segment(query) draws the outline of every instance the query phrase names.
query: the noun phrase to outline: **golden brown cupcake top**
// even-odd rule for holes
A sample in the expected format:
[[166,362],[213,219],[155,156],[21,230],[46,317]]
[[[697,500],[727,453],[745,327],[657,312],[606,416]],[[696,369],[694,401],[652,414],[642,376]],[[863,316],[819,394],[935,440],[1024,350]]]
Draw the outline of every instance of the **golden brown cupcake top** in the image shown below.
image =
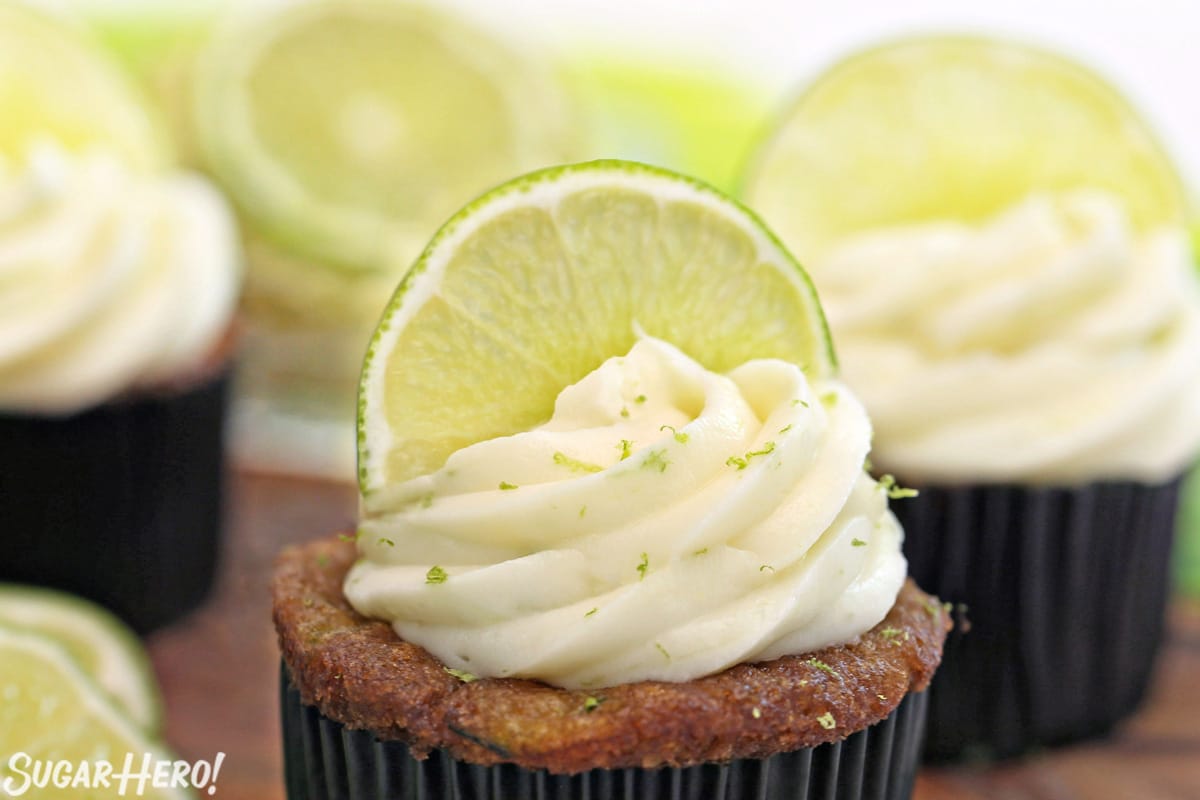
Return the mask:
[[330,538],[287,550],[281,555],[273,583],[274,616],[284,660],[303,701],[350,729],[367,729],[381,739],[404,741],[419,759],[435,749],[444,749],[457,759],[487,765],[510,761],[526,768],[567,774],[597,768],[680,766],[739,758],[757,758],[836,741],[888,717],[908,692],[925,690],[939,662],[950,619],[942,604],[908,581],[885,619],[854,642],[761,663],[743,664],[707,677],[683,683],[646,681],[590,690],[564,690],[526,679],[481,679],[447,668],[422,648],[400,639],[386,623],[361,617],[346,603],[341,586],[356,553],[353,543]]

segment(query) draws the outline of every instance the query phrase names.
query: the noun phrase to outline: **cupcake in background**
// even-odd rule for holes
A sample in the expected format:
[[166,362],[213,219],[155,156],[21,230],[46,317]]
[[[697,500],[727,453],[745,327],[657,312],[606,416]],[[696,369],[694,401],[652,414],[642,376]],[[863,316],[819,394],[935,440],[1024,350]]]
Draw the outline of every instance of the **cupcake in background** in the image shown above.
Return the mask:
[[182,174],[145,175],[133,172],[112,153],[99,150],[70,154],[48,142],[33,149],[25,162],[0,167],[0,443],[6,459],[0,501],[7,532],[0,543],[0,579],[62,588],[98,600],[144,632],[171,621],[203,600],[213,580],[221,519],[222,440],[240,268],[232,217],[218,192],[199,177]]
[[463,203],[512,174],[566,159],[578,133],[572,112],[550,69],[530,56],[432,6],[374,0],[307,0],[232,15],[221,21],[197,61],[193,79],[195,135],[204,166],[233,199],[245,232],[248,257],[245,368],[239,373],[235,438],[241,462],[262,468],[353,480],[355,395],[360,355],[397,279],[419,254],[427,235]]
[[1180,481],[1200,448],[1200,288],[1188,249],[1185,204],[1175,171],[1147,126],[1109,85],[1075,63],[1023,45],[969,38],[935,37],[902,41],[848,59],[821,77],[801,96],[752,169],[746,193],[812,271],[837,339],[846,379],[862,396],[875,424],[874,465],[921,496],[897,506],[913,576],[925,586],[962,606],[970,632],[952,634],[942,674],[932,693],[928,752],[933,758],[996,757],[1105,733],[1137,707],[1145,693],[1162,633]]

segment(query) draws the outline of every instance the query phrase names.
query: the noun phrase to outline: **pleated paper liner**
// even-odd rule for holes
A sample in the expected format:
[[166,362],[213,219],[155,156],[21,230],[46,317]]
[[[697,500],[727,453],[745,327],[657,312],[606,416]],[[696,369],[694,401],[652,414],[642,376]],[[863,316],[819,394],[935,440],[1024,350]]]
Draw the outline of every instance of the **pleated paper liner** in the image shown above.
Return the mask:
[[69,417],[0,414],[0,519],[5,529],[0,537],[0,581],[48,586],[80,594],[107,606],[142,634],[161,627],[200,605],[212,586],[218,555],[218,534],[222,517],[223,457],[222,439],[230,380],[226,372],[174,393],[116,401]]
[[555,775],[507,764],[488,767],[457,761],[444,751],[434,751],[425,761],[416,760],[402,742],[381,741],[368,731],[350,730],[302,702],[283,665],[281,669],[281,701],[286,788],[289,800],[367,800],[387,798],[394,800],[903,800],[910,797],[919,759],[928,692],[910,693],[889,717],[841,741],[762,759],[737,760],[682,768],[593,770],[575,775]]
[[942,666],[931,688],[926,758],[933,761],[1005,758],[1047,746],[1103,736],[1138,707],[1144,697],[1162,637],[1170,577],[1169,570],[1180,479],[1160,485],[1114,482],[1067,488],[992,486],[951,488],[923,487],[919,497],[891,504],[904,526],[910,575],[927,590],[957,604],[960,625],[947,639]]

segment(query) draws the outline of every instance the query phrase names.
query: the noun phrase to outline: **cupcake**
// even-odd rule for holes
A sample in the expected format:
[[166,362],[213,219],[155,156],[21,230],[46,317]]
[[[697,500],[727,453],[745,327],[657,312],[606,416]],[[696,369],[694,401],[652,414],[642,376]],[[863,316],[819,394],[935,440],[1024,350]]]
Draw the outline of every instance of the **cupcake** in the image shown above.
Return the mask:
[[181,174],[154,176],[133,172],[102,149],[71,155],[53,144],[35,147],[24,162],[3,164],[0,179],[0,444],[7,462],[0,501],[6,532],[0,545],[0,580],[61,588],[100,601],[144,633],[171,621],[203,601],[213,579],[221,514],[222,436],[232,342],[232,318],[239,273],[231,218],[221,198],[201,179]]
[[950,620],[942,604],[906,581],[901,529],[888,507],[888,491],[863,470],[872,432],[863,407],[840,381],[819,306],[804,273],[752,214],[705,185],[639,164],[611,161],[557,168],[519,178],[472,203],[444,226],[402,283],[378,327],[364,364],[359,407],[360,519],[357,532],[287,550],[273,580],[274,616],[283,657],[281,697],[289,797],[728,797],[909,797],[915,773],[926,694]]
[[[1022,46],[978,40],[938,38],[903,42],[850,59],[815,83],[763,156],[747,195],[766,199],[768,219],[791,218],[789,244],[807,254],[838,342],[846,381],[860,394],[875,424],[874,465],[921,495],[897,507],[912,574],[920,583],[960,606],[966,624],[948,642],[945,669],[931,695],[928,755],[938,759],[1004,756],[1106,733],[1138,706],[1146,691],[1162,632],[1180,480],[1200,449],[1200,290],[1183,227],[1184,207],[1173,170],[1142,122],[1106,84],[1079,66]],[[897,154],[895,171],[884,169],[841,198],[848,217],[816,220],[798,168],[832,130],[848,130],[852,119],[866,132],[826,142],[845,181],[856,164],[881,164],[885,152]],[[871,98],[887,94],[873,120]],[[797,157],[801,139],[812,149]]]

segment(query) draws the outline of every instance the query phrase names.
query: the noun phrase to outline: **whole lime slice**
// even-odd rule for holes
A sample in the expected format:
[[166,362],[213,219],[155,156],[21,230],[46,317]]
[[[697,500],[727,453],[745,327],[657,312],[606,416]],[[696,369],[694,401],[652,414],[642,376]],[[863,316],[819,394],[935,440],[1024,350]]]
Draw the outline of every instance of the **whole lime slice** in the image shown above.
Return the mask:
[[803,365],[812,376],[832,373],[835,361],[823,315],[807,274],[753,214],[715,189],[676,174],[631,162],[599,161],[534,172],[493,190],[459,212],[438,233],[404,279],[382,317],[364,362],[359,398],[359,479],[366,504],[376,490],[438,469],[453,452],[472,443],[532,428],[550,418],[557,393],[635,343],[637,328],[676,345],[710,369],[724,371],[756,357],[778,357]]
[[19,3],[1,3],[0,8],[0,155],[21,160],[31,144],[50,138],[75,151],[95,144],[118,151],[132,166],[157,167],[166,161],[165,137],[150,117],[146,104],[128,78],[84,30],[69,20],[38,11]]
[[351,268],[408,267],[432,229],[473,196],[513,174],[563,160],[570,125],[567,104],[549,75],[496,41],[459,20],[416,4],[357,0],[308,0],[239,19],[219,31],[197,65],[196,94],[199,145],[209,166],[252,222],[279,243],[320,261]]
[[59,643],[117,704],[131,720],[149,732],[156,732],[161,724],[161,702],[148,658],[140,642],[132,631],[108,611],[82,598],[48,589],[13,585],[0,585],[0,625],[38,633]]
[[[37,787],[31,783],[36,773],[33,762],[64,761],[71,765],[70,773],[60,773],[62,780],[84,780],[91,784],[97,761],[112,764],[112,774],[123,773],[126,757],[131,756],[134,770],[139,770],[147,753],[154,761],[170,759],[164,748],[118,710],[109,697],[54,640],[29,632],[0,626],[0,739],[0,793],[8,786],[13,794],[52,800],[56,798],[103,798],[136,795],[161,799],[191,797],[183,788],[155,788],[148,780],[139,795],[137,779],[129,783],[121,795],[119,781],[111,781],[107,788],[96,786]],[[85,779],[77,777],[82,770],[88,770]]]
[[1100,189],[1120,195],[1137,226],[1184,223],[1186,202],[1176,171],[1148,125],[1114,88],[1087,68],[1054,54],[1012,42],[957,36],[934,36],[898,41],[848,58],[821,75],[787,111],[750,166],[742,193],[793,249],[807,259],[844,236],[861,230],[939,219],[981,221],[1037,190]]

